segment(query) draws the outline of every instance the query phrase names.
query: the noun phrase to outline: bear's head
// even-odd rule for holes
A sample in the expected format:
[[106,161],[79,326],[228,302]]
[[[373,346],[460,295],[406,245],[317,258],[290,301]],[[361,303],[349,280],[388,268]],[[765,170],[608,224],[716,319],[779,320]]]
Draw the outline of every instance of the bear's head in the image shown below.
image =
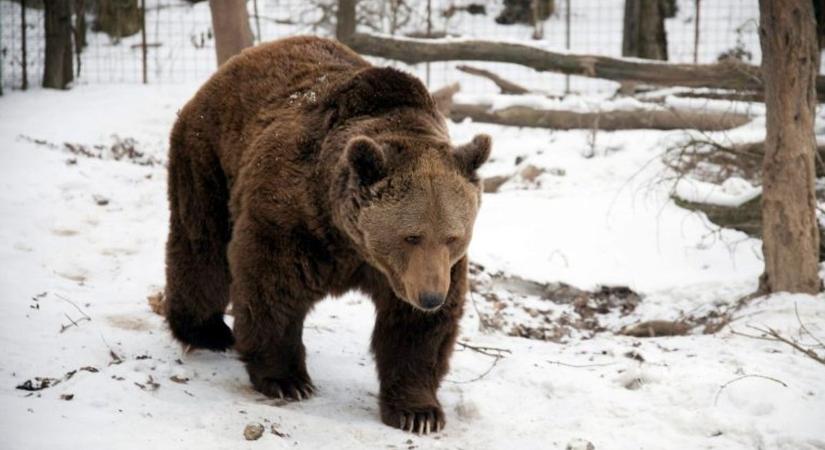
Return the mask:
[[481,198],[481,184],[476,172],[490,155],[491,139],[486,135],[478,135],[469,143],[457,147],[450,144],[444,117],[438,112],[428,91],[418,79],[395,69],[370,67],[358,72],[329,97],[324,106],[327,111],[328,144],[332,153],[337,155],[338,181],[334,187],[336,203],[332,206],[335,220],[352,241],[365,261],[384,275],[396,296],[420,310],[435,311],[444,303],[450,287],[452,267],[466,255]]
[[369,264],[384,274],[396,296],[417,308],[428,311],[435,311],[444,303],[450,287],[452,267],[466,254],[480,202],[481,190],[476,171],[489,156],[492,140],[486,135],[479,135],[465,145],[453,147],[448,143],[390,133],[371,137],[366,135],[354,136],[347,143],[343,159],[346,166],[347,199],[341,206],[350,220],[345,229]]

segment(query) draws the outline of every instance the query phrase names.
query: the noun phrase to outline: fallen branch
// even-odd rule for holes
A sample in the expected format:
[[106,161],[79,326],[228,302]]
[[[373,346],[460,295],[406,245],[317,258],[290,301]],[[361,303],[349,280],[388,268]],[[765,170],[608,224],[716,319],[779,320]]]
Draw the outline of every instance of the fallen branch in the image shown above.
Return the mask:
[[494,111],[489,105],[452,104],[449,116],[453,121],[460,121],[469,118],[476,122],[481,122],[512,126],[547,128],[563,130],[578,129],[596,129],[606,131],[629,129],[655,129],[659,130],[690,129],[713,131],[728,130],[745,124],[751,120],[747,115],[742,114],[707,112],[688,110],[662,109],[646,109],[583,113],[561,110],[545,110],[524,106],[512,106]]
[[687,334],[691,327],[689,324],[679,321],[652,320],[629,326],[622,330],[620,334],[639,338],[646,337],[674,336],[678,336]]
[[615,362],[605,363],[580,364],[573,364],[561,362],[562,361],[547,360],[548,363],[566,367],[575,368],[581,368],[604,367],[609,366],[617,364]]
[[482,77],[492,81],[500,90],[502,94],[511,94],[515,95],[526,94],[530,92],[529,90],[515,83],[501,77],[492,72],[482,69],[465,65],[458,65],[456,69],[465,73]]
[[464,348],[483,354],[487,356],[496,357],[503,357],[503,354],[509,354],[512,352],[508,349],[492,347],[480,346],[473,345],[460,341],[456,341],[456,344]]
[[[825,365],[825,357],[819,355],[813,350],[809,348],[806,348],[794,340],[784,337],[776,330],[769,327],[765,329],[749,325],[749,327],[763,334],[762,339],[771,340],[783,343],[799,351],[815,361],[821,364]],[[754,336],[738,333],[737,334],[748,337],[754,338]]]
[[438,110],[447,117],[453,105],[453,96],[461,89],[460,84],[456,82],[441,88],[431,93],[433,99]]
[[[703,87],[723,89],[761,91],[763,87],[760,67],[733,61],[727,61],[714,64],[678,64],[637,59],[563,53],[546,50],[538,47],[515,43],[478,40],[444,40],[401,38],[358,33],[354,33],[344,38],[346,44],[359,53],[402,61],[411,64],[441,61],[487,61],[519,64],[540,71],[548,71],[610,80],[619,82],[628,81],[665,86]],[[825,77],[817,76],[816,84],[818,93],[825,93]]]

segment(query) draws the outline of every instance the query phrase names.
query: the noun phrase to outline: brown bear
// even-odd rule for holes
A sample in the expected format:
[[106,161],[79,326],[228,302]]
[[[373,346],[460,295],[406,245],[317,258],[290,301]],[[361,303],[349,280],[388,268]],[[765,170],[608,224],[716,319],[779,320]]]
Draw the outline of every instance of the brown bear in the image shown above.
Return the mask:
[[[415,432],[439,431],[446,421],[435,392],[448,368],[467,289],[467,250],[482,193],[476,171],[490,154],[490,137],[481,134],[459,148],[450,145],[446,123],[420,80],[393,68],[376,68],[343,45],[325,38],[295,37],[261,45],[238,54],[221,67],[180,112],[171,134],[168,175],[171,216],[166,253],[166,317],[174,337],[187,346],[221,351],[234,346],[245,363],[253,387],[267,396],[301,400],[315,391],[306,367],[302,333],[304,318],[318,300],[356,289],[369,295],[376,306],[376,319],[371,344],[380,381],[380,413],[384,424]],[[222,319],[230,300],[234,316],[234,335]]]

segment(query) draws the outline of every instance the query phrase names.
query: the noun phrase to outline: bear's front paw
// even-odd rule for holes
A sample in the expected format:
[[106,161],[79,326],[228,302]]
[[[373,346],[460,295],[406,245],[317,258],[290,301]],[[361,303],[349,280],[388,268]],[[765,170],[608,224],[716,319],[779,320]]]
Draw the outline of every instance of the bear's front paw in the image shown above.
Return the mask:
[[252,377],[252,383],[254,388],[265,395],[272,398],[277,398],[294,401],[298,401],[307,399],[313,394],[315,389],[312,383],[308,378],[294,377],[279,377],[264,376],[260,377]]
[[434,406],[416,407],[402,407],[382,406],[382,420],[386,425],[410,432],[420,434],[427,434],[441,431],[445,425],[445,416],[439,405]]

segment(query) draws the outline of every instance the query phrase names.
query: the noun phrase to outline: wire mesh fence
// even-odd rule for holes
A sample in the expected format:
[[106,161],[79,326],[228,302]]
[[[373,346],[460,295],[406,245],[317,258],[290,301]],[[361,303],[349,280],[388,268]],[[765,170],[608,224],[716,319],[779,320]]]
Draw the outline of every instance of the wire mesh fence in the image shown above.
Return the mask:
[[[503,0],[361,0],[356,8],[359,31],[406,36],[447,36],[528,42],[548,49],[609,56],[621,56],[624,9],[624,0],[555,0],[552,14],[533,25],[528,23],[504,25],[497,22],[503,8]],[[182,83],[202,81],[216,69],[214,44],[208,3],[179,0],[145,0],[144,21],[147,83]],[[758,0],[676,0],[676,14],[665,22],[669,61],[685,63],[713,63],[723,54],[736,55],[747,62],[758,65],[760,58],[758,35]],[[0,0],[0,50],[3,90],[10,90],[39,85],[42,79],[45,39],[42,1]],[[95,9],[87,7],[87,44],[78,58],[76,83],[143,83],[143,43],[140,31],[127,36],[116,36],[96,30]],[[251,0],[247,2],[256,43],[298,34],[334,35],[337,0]],[[530,89],[559,94],[568,90],[587,94],[613,92],[618,84],[607,81],[537,72],[520,66],[498,63],[473,63]],[[377,63],[399,66],[420,76],[432,89],[459,80],[463,93],[480,94],[496,93],[497,89],[491,82],[457,71],[453,62],[410,65],[376,59]]]

